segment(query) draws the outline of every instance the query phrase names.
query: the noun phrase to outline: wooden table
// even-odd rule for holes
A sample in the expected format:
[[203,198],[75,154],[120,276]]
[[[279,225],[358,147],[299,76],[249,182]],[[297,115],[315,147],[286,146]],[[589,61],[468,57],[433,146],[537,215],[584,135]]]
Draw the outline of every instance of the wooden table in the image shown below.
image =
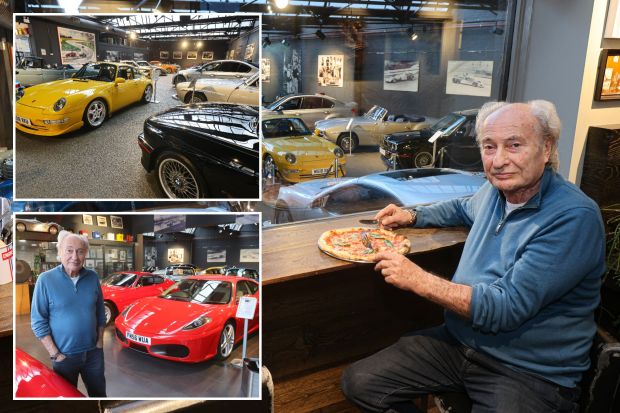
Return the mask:
[[12,335],[13,331],[13,283],[7,283],[9,284],[0,285],[0,337]]

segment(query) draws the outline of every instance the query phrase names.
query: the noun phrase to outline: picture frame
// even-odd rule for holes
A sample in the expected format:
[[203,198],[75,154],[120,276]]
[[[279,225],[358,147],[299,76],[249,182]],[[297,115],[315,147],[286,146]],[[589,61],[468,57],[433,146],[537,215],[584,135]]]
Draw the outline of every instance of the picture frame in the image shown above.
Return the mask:
[[169,248],[168,251],[168,262],[172,264],[179,264],[184,262],[184,249],[182,248]]
[[610,0],[609,3],[607,13],[607,17],[604,34],[603,38],[620,39],[620,0]]
[[344,63],[344,55],[318,55],[317,68],[317,80],[318,86],[324,87],[328,86],[339,87],[343,87]]
[[240,249],[240,262],[259,262],[260,260],[260,250],[257,248],[250,248],[248,249]]
[[600,56],[595,89],[594,99],[598,101],[620,100],[620,49],[602,49]]
[[193,60],[197,59],[197,56],[198,52],[196,51],[188,51],[187,54],[187,59],[189,59]]
[[173,51],[173,59],[180,60],[183,58],[183,52],[181,51]]
[[83,214],[83,224],[86,225],[93,225],[93,215]]
[[252,60],[254,53],[256,43],[254,41],[253,43],[247,44],[245,51],[244,59],[247,61],[252,61]]
[[214,58],[214,52],[212,51],[203,51],[202,54],[202,60],[213,60]]
[[169,52],[167,51],[160,51],[159,57],[161,58],[159,59],[169,59]]
[[97,216],[97,224],[98,226],[107,227],[107,217],[105,216]]
[[123,227],[123,221],[122,217],[116,216],[110,216],[110,226],[113,228],[122,229]]

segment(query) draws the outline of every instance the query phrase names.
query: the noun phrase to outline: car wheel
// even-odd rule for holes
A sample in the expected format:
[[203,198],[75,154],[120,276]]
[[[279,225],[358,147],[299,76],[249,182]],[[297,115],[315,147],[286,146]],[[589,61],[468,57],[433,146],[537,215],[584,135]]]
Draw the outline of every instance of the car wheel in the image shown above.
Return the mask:
[[337,140],[337,145],[341,147],[345,152],[351,152],[355,151],[359,144],[358,136],[354,133],[348,134],[350,133],[341,133]]
[[225,325],[221,333],[218,348],[216,359],[223,360],[229,357],[234,347],[235,329],[233,323],[229,321]]
[[18,222],[16,225],[16,229],[18,232],[22,232],[26,231],[26,225],[24,223]]
[[186,95],[185,99],[185,103],[197,103],[206,102],[209,100],[201,93],[191,93],[191,92]]
[[159,72],[160,76],[165,76],[167,75],[167,71],[163,70],[164,69],[159,69]]
[[105,121],[107,114],[107,107],[104,101],[100,99],[95,99],[87,105],[83,117],[84,122],[87,127],[93,129],[98,128]]
[[104,302],[104,309],[106,324],[106,326],[113,322],[117,316],[117,312],[116,307],[112,304],[108,302]]
[[157,164],[157,178],[160,186],[164,193],[170,198],[174,198],[195,199],[204,198],[206,191],[206,186],[195,168],[189,160],[182,155],[169,152],[165,152],[158,157]]
[[175,85],[179,83],[185,82],[187,81],[183,75],[177,75],[173,80],[173,84]]
[[273,173],[275,177],[276,175],[277,177],[277,168],[273,159],[271,155],[268,154],[264,156],[263,163],[263,178],[268,179],[272,178],[271,174]]
[[152,97],[153,89],[152,85],[148,84],[150,85],[147,85],[144,91],[143,96],[141,100],[142,103],[149,103]]
[[58,234],[58,227],[57,227],[53,225],[48,228],[48,232],[52,235],[54,235]]
[[427,152],[420,152],[415,156],[414,161],[414,167],[419,168],[423,168],[431,166],[432,162],[432,157],[431,153]]

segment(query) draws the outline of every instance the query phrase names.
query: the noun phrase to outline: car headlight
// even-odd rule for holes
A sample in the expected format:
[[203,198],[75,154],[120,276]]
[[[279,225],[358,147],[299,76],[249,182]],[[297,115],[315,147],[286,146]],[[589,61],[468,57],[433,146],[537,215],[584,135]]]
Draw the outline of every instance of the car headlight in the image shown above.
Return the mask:
[[53,107],[53,109],[56,113],[57,112],[64,108],[64,107],[66,103],[66,99],[63,97],[56,101]]
[[192,330],[202,326],[211,322],[213,320],[209,317],[203,316],[201,316],[196,319],[181,329],[184,330]]
[[338,158],[342,158],[344,156],[344,152],[340,147],[336,147],[333,152],[336,157]]
[[296,162],[296,158],[294,154],[290,153],[286,153],[285,156],[286,161],[291,164],[295,164]]
[[126,315],[129,311],[135,304],[136,303],[128,305],[121,313],[121,316],[125,317]]

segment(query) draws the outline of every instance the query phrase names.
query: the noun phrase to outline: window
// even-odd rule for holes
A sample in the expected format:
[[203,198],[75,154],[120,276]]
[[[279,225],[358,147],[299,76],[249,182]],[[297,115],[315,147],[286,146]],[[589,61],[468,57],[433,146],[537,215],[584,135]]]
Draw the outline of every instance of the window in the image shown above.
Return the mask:
[[329,99],[323,98],[322,99],[322,103],[321,107],[324,108],[332,108],[335,106],[335,102]]
[[304,97],[301,109],[318,109],[322,107],[323,105],[322,98],[318,97]]
[[282,103],[278,106],[279,110],[294,110],[300,108],[302,100],[303,99],[299,97],[297,98],[292,98]]
[[248,73],[252,70],[252,66],[248,65],[244,63],[239,63],[238,66],[237,71],[243,73]]
[[377,188],[369,187],[362,185],[352,185],[336,191],[329,195],[325,204],[326,211],[335,212],[341,214],[346,214],[377,209],[383,208],[391,203],[398,205],[403,205],[399,200],[387,192]]
[[223,62],[218,70],[225,72],[237,72],[240,65],[236,62]]

